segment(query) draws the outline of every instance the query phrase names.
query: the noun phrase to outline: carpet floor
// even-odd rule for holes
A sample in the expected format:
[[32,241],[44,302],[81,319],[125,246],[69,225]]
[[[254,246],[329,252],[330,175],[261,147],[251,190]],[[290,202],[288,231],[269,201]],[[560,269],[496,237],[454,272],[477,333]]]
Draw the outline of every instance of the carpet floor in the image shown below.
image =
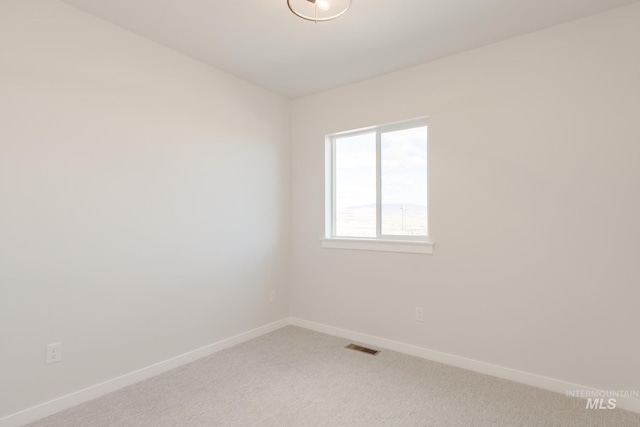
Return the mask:
[[292,326],[279,330],[35,422],[29,427],[238,426],[464,426],[571,426],[640,427],[640,415],[619,409],[609,410],[586,409],[586,401],[477,373],[385,350],[374,356],[344,348],[350,341]]

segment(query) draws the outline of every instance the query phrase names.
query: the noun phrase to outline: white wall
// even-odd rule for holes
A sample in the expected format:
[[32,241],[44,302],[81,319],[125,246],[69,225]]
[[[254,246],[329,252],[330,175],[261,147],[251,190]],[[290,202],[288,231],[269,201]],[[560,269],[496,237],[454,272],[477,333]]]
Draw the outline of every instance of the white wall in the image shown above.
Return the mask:
[[[639,390],[640,384],[640,352],[638,304],[640,297],[640,30],[640,3],[345,87],[293,101],[293,248],[291,308],[294,317],[423,347],[544,376],[598,388]],[[324,134],[427,115],[429,119],[430,229],[436,242],[434,255],[425,255],[321,249],[319,239],[323,234]],[[425,323],[413,321],[414,307],[425,307]]]
[[[288,316],[290,177],[289,101],[54,0],[2,0],[0,8],[0,417]],[[59,341],[63,344],[63,363],[44,366],[44,345]],[[278,301],[269,304],[269,289],[277,289]]]

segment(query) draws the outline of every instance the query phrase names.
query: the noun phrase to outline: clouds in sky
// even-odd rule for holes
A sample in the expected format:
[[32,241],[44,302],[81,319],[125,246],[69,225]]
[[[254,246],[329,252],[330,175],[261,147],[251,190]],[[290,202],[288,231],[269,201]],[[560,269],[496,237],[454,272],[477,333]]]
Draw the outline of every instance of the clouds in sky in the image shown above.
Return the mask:
[[[381,157],[382,205],[402,203],[426,206],[427,195],[426,172],[427,161],[426,126],[398,131],[381,133]],[[368,133],[349,137],[338,138],[336,144],[336,207],[338,211],[357,206],[376,205],[376,142],[375,133]]]

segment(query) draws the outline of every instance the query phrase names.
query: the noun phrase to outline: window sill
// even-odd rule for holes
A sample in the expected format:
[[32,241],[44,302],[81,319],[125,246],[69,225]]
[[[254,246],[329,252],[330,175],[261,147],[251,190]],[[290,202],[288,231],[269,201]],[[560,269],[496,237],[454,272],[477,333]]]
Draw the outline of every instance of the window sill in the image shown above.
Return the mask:
[[340,238],[323,238],[321,241],[321,248],[377,251],[410,253],[429,254],[433,253],[434,242],[430,240],[418,241],[389,240],[375,239]]

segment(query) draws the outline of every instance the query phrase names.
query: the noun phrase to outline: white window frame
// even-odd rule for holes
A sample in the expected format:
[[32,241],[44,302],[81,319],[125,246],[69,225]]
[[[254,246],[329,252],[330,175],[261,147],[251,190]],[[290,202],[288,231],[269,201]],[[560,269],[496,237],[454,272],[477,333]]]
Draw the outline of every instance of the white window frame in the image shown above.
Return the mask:
[[[427,231],[430,232],[429,223],[429,188],[428,123],[427,118],[420,118],[332,134],[325,137],[325,236],[321,240],[321,246],[325,248],[417,253],[433,254],[434,241],[428,236],[383,235],[381,231],[381,183],[381,135],[384,133],[426,126],[427,130],[427,173],[425,177],[427,184]],[[336,194],[335,147],[337,138],[351,137],[375,132],[376,140],[376,238],[356,237],[344,237],[336,236]]]

